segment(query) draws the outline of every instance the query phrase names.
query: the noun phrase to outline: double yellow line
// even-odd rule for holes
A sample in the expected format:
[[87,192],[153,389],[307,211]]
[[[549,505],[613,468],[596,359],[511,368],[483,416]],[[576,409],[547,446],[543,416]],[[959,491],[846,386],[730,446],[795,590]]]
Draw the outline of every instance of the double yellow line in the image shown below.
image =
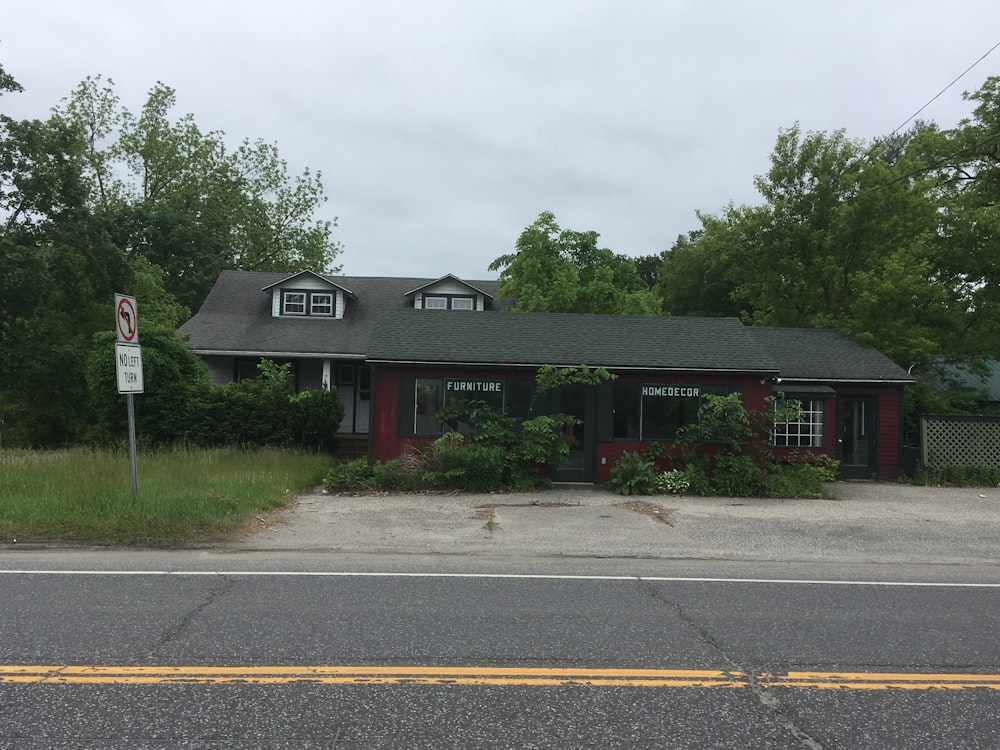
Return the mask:
[[58,665],[0,665],[0,683],[19,683],[60,685],[99,684],[136,685],[244,683],[249,684],[281,684],[304,683],[369,685],[374,684],[542,686],[573,685],[632,687],[743,688],[755,685],[761,688],[803,688],[869,690],[901,689],[911,690],[988,688],[1000,691],[1000,675],[953,674],[818,672],[765,673],[753,676],[738,671],[635,669],[559,669],[537,668],[367,666],[277,666],[261,667],[239,666],[80,666]]

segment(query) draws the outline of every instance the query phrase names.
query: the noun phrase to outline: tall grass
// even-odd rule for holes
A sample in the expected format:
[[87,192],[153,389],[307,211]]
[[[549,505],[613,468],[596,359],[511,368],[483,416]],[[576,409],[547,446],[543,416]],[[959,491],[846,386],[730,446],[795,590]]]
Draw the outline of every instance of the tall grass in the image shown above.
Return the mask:
[[133,505],[129,456],[125,451],[74,449],[63,451],[0,451],[0,543],[38,541],[151,546],[172,546],[224,538],[249,517],[286,504],[292,496],[319,485],[332,460],[326,455],[273,450],[258,451],[177,449],[138,454],[137,462],[139,488],[138,502]]

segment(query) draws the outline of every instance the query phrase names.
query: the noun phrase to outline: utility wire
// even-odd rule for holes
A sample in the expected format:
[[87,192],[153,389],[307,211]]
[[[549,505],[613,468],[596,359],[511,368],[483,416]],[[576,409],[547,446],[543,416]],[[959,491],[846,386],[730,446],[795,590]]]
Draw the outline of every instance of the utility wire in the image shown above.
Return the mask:
[[1000,40],[995,45],[988,50],[977,60],[933,97],[925,104],[891,132],[890,136],[895,134],[920,114],[925,109],[943,94],[990,54],[1000,46]]

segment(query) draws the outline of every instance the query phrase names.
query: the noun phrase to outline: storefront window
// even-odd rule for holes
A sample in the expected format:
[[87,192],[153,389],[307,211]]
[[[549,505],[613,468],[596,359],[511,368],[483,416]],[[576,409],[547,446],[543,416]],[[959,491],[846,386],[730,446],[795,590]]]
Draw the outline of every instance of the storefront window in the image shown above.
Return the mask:
[[705,386],[681,384],[647,384],[625,383],[615,385],[613,391],[613,438],[622,440],[671,441],[676,439],[678,428],[696,423],[703,396],[710,393],[722,395],[732,392],[731,388],[724,386]]
[[509,416],[524,418],[529,412],[534,385],[529,381],[511,381],[476,379],[439,379],[417,378],[415,386],[414,435],[439,435],[446,431],[456,431],[468,435],[472,430],[472,425],[457,419],[444,424],[434,416],[443,408],[461,408],[472,403],[482,404],[498,413],[503,413]]
[[443,405],[443,381],[436,379],[416,379],[416,385],[414,435],[438,435],[442,433],[442,424],[434,417]]

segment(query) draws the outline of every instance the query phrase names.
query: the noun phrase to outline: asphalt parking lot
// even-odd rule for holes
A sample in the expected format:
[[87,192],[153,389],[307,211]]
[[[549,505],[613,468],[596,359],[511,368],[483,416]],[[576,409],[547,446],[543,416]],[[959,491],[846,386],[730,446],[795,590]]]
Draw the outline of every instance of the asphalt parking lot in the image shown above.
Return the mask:
[[1000,563],[1000,489],[920,487],[890,483],[840,483],[831,486],[831,499],[786,499],[661,496],[633,498],[616,495],[601,486],[558,486],[532,493],[488,494],[339,496],[318,493],[300,496],[294,504],[272,518],[257,518],[255,531],[227,545],[230,550],[292,550],[391,553],[701,559],[977,564]]

